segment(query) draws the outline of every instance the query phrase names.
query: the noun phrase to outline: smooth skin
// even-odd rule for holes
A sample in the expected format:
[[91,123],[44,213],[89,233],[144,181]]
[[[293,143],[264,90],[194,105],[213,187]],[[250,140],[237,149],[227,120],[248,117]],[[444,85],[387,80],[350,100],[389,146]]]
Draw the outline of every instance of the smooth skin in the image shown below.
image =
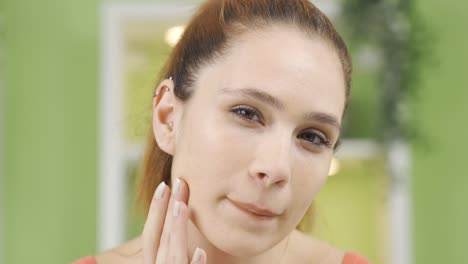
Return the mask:
[[[194,261],[194,256],[189,258],[186,241],[187,237],[188,211],[186,204],[189,194],[189,190],[187,184],[184,180],[180,180],[180,184],[177,192],[173,193],[169,187],[164,184],[161,184],[164,189],[162,197],[158,199],[155,191],[150,207],[147,220],[141,235],[117,247],[97,255],[96,258],[98,264],[167,264],[184,263],[203,264],[207,263],[208,259],[205,251],[201,248],[199,261]],[[315,239],[296,230],[291,235],[290,251],[282,263],[299,263],[340,264],[344,256],[344,252],[325,242]],[[176,218],[173,213],[175,201],[180,201],[179,214]],[[174,243],[167,243],[172,240]],[[157,256],[164,253],[164,256]]]
[[[145,223],[141,236],[118,247],[96,256],[97,263],[115,263],[172,264],[203,264],[207,263],[207,258],[206,254],[202,249],[189,258],[187,247],[187,239],[188,213],[187,203],[189,195],[188,186],[184,180],[179,180],[173,191],[163,183],[159,185],[155,192],[149,209],[147,221]],[[176,216],[175,211],[178,211]],[[178,210],[175,210],[176,206]]]
[[[344,252],[324,242],[301,233],[295,229],[317,194],[326,182],[335,144],[338,140],[345,100],[345,86],[341,63],[336,52],[329,44],[317,37],[311,37],[293,26],[279,24],[259,30],[245,32],[234,39],[228,52],[212,63],[201,68],[194,86],[194,96],[186,102],[181,102],[174,94],[174,82],[169,79],[163,80],[157,88],[161,92],[167,87],[169,91],[160,93],[153,101],[153,128],[155,139],[162,150],[173,156],[171,183],[181,180],[179,193],[170,200],[168,187],[162,200],[153,200],[142,236],[97,257],[98,264],[119,263],[190,263],[198,246],[203,249],[201,261],[218,264],[249,264],[296,263],[341,264]],[[272,219],[261,223],[253,220],[232,206],[231,200],[254,203],[280,214]],[[248,89],[275,97],[280,104],[273,102],[270,98],[247,95]],[[173,217],[174,200],[181,201],[177,218]],[[321,137],[326,137],[330,145],[323,144]],[[331,117],[336,123],[329,122]]]
[[[153,221],[146,221],[142,235],[143,239],[143,264],[162,264],[166,263],[183,264],[189,263],[187,251],[187,236],[188,214],[188,209],[186,204],[188,200],[188,188],[184,181],[178,180],[174,190],[174,194],[171,195],[170,190],[164,183],[161,183],[156,190],[151,205],[148,216]],[[195,252],[190,263],[197,263],[202,264],[206,263],[206,254],[203,250],[199,250],[199,252]]]

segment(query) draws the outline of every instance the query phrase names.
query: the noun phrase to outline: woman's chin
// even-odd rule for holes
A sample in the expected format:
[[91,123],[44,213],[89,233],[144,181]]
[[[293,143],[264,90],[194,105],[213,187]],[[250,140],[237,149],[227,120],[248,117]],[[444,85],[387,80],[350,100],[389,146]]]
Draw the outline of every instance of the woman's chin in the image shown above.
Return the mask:
[[233,237],[229,234],[225,234],[224,236],[219,236],[217,235],[211,239],[208,238],[213,246],[229,255],[236,257],[243,257],[241,258],[258,256],[272,247],[274,243],[267,243],[267,241],[262,241],[251,236],[243,237]]
[[231,224],[225,223],[217,223],[213,225],[208,225],[200,231],[210,244],[226,254],[236,257],[251,257],[259,255],[273,247],[281,238],[272,235],[276,233],[254,233],[237,226],[233,227]]
[[280,217],[269,219],[254,217],[240,210],[225,199],[219,203],[215,210],[209,210],[206,208],[199,208],[204,210],[193,210],[196,211],[204,211],[204,214],[196,213],[193,223],[196,228],[196,232],[197,240],[202,240],[215,248],[231,256],[243,258],[257,256],[272,248],[282,240],[288,234],[287,230],[282,230],[281,225],[284,224]]

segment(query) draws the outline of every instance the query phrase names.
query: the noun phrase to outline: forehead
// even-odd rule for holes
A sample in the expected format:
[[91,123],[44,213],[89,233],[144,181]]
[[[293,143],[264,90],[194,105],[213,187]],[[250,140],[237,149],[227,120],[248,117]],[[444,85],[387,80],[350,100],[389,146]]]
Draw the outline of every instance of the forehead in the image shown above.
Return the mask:
[[282,99],[288,109],[292,109],[303,112],[310,111],[323,111],[334,115],[340,118],[344,108],[345,92],[345,83],[341,63],[335,50],[319,37],[311,37],[291,26],[277,25],[262,29],[248,31],[236,37],[231,41],[229,49],[222,57],[200,71],[198,82],[204,93],[219,94],[222,89],[241,89],[247,87],[263,90],[274,96]]

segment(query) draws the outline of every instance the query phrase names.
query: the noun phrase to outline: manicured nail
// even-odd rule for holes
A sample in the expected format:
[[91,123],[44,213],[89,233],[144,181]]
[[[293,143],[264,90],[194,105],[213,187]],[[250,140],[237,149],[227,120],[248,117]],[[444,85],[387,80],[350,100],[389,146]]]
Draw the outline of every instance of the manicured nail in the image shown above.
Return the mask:
[[178,193],[178,192],[180,188],[180,180],[181,179],[177,178],[173,188],[172,193],[174,194]]
[[165,188],[166,186],[164,182],[161,182],[158,186],[155,193],[156,199],[158,200],[162,198],[164,194],[164,192],[166,188]]
[[194,256],[192,260],[192,263],[196,263],[197,262],[201,259],[202,253],[201,249],[197,247],[195,251]]
[[173,211],[173,216],[176,217],[177,217],[179,213],[180,203],[179,201],[175,201]]

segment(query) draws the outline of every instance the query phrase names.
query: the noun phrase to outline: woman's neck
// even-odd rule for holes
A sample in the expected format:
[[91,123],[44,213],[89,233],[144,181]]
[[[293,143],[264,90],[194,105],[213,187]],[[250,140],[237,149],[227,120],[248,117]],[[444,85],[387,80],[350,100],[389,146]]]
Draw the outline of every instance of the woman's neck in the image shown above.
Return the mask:
[[206,252],[208,261],[210,263],[237,264],[271,264],[289,263],[285,261],[286,255],[288,251],[288,247],[290,235],[281,241],[272,248],[256,256],[243,258],[237,257],[229,254],[219,249],[213,245],[200,233],[199,229],[195,226],[190,219],[187,229],[188,233],[188,242],[189,256],[193,256],[196,247],[200,247]]

